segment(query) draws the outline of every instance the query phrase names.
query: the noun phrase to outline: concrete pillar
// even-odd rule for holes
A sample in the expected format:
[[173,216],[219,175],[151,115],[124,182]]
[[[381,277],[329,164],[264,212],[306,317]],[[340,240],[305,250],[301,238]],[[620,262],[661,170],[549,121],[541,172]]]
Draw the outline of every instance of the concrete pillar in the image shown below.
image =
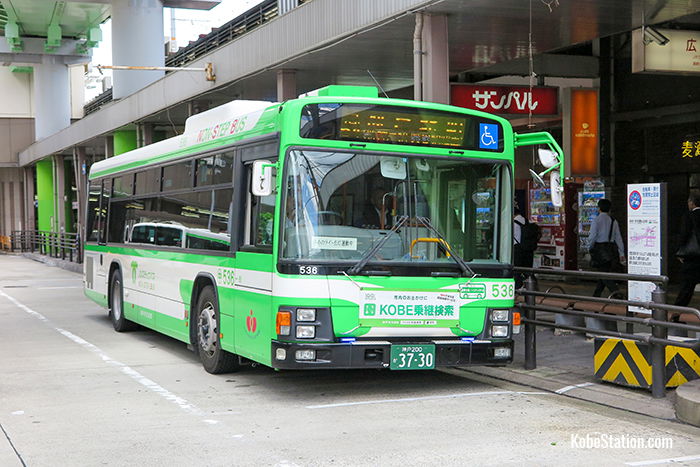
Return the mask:
[[69,70],[67,66],[57,60],[57,57],[43,56],[43,63],[35,66],[33,75],[34,89],[35,124],[35,139],[39,140],[49,136],[69,126],[71,114],[70,93]]
[[280,102],[296,98],[298,96],[296,78],[296,70],[279,70],[277,73],[277,101]]
[[449,61],[448,38],[448,28],[447,15],[427,15],[423,15],[422,41],[422,96],[424,101],[449,104],[450,95],[449,90]]
[[154,133],[153,128],[155,126],[151,123],[138,123],[137,126],[137,146],[140,147],[146,146],[152,144],[154,140]]
[[132,150],[137,148],[137,135],[135,130],[118,130],[113,133],[113,147],[114,155],[118,155]]
[[[112,0],[112,59],[114,65],[129,66],[164,66],[165,61],[163,17],[163,7],[160,0]],[[141,89],[164,76],[164,71],[149,71],[113,70],[113,99],[121,99]]]
[[[114,138],[106,137],[105,140],[105,150],[104,159],[107,159],[113,156],[114,156]],[[97,162],[98,160],[97,156],[94,156],[92,162],[93,163]]]
[[35,207],[34,203],[35,199],[35,185],[34,181],[35,177],[35,167],[23,167],[24,189],[24,206],[25,222],[22,228],[25,230],[36,230],[37,228],[35,214]]
[[52,156],[53,184],[54,218],[53,232],[65,232],[66,230],[65,188],[65,168],[63,160],[63,156]]
[[[87,178],[86,153],[84,147],[75,147],[73,151],[73,165],[75,186],[77,191],[76,198],[78,205],[77,227],[76,231],[81,233],[81,236],[84,232],[87,197]],[[83,167],[85,167],[85,172],[83,171]]]
[[37,229],[41,231],[51,231],[53,226],[55,217],[53,189],[53,164],[50,158],[36,162],[36,180],[37,220]]

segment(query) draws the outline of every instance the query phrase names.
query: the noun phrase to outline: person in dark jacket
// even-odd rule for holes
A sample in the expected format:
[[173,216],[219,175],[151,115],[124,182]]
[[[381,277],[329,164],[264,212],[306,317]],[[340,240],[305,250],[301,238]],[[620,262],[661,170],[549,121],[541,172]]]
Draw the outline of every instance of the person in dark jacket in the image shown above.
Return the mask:
[[[619,223],[615,219],[611,217],[610,212],[612,205],[609,199],[599,199],[598,204],[599,214],[592,223],[587,242],[589,253],[596,243],[606,243],[611,242],[616,245],[619,258],[614,258],[611,262],[599,265],[595,269],[601,272],[620,272],[615,270],[618,265],[624,265],[626,261],[624,243],[620,232]],[[619,290],[617,283],[615,281],[607,279],[605,280],[601,279],[597,283],[593,296],[597,298],[601,296],[606,287],[613,293]]]
[[[674,305],[683,306],[687,306],[690,302],[693,296],[695,287],[700,281],[700,255],[690,255],[677,256],[682,263],[681,269],[682,277],[680,290]],[[684,218],[681,228],[680,245],[685,247],[691,239],[691,235],[695,235],[700,245],[700,193],[694,193],[689,196],[688,203],[688,212]]]

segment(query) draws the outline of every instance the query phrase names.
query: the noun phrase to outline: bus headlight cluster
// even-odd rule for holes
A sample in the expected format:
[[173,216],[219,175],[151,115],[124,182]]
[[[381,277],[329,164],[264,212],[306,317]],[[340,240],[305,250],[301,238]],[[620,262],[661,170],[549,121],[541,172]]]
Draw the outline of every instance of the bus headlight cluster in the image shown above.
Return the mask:
[[311,325],[296,325],[296,337],[302,339],[311,339],[315,337],[315,326]]
[[491,329],[491,333],[492,337],[507,337],[508,335],[509,327],[506,325],[493,325]]
[[300,322],[312,322],[316,320],[316,309],[301,308],[296,309],[296,320]]
[[509,310],[507,309],[495,309],[491,310],[491,321],[494,322],[505,322],[509,321]]

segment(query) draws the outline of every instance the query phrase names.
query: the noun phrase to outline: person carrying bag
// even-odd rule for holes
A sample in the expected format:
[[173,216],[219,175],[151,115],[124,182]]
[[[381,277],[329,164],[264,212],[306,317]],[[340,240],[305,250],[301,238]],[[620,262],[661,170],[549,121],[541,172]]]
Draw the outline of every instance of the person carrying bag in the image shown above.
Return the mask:
[[[625,262],[624,247],[618,222],[610,214],[611,202],[605,198],[598,201],[599,214],[592,224],[588,240],[588,247],[591,259],[591,266],[596,270],[602,272],[622,272],[622,266]],[[619,290],[615,281],[607,279],[600,279],[592,296],[599,297],[607,286],[612,294]]]

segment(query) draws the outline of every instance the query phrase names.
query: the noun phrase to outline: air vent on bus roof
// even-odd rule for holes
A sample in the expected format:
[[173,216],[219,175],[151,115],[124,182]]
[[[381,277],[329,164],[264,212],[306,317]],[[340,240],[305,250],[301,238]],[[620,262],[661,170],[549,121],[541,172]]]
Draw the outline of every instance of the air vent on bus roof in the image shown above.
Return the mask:
[[199,131],[227,121],[232,121],[245,115],[256,112],[260,112],[274,104],[274,102],[264,101],[240,100],[236,100],[222,105],[189,117],[185,123],[185,133],[191,133]]
[[367,86],[331,85],[299,95],[300,98],[313,96],[326,97],[335,96],[376,98],[378,97],[378,91],[377,87]]

